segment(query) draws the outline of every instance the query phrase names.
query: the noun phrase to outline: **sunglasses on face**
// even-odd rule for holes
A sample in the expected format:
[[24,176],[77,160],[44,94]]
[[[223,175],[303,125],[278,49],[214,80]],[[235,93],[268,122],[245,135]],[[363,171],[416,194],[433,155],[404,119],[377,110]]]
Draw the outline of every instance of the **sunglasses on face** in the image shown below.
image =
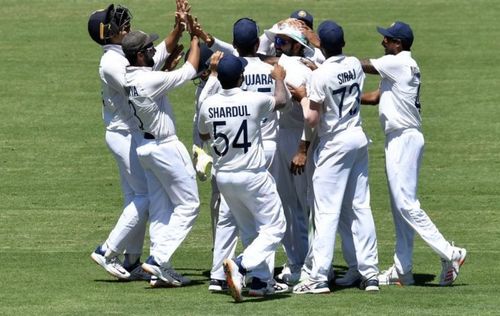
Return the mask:
[[155,51],[155,49],[154,45],[148,45],[148,46],[142,49],[141,51],[149,54],[150,53]]
[[290,43],[291,42],[280,37],[276,36],[274,42],[275,46],[278,47],[284,46]]

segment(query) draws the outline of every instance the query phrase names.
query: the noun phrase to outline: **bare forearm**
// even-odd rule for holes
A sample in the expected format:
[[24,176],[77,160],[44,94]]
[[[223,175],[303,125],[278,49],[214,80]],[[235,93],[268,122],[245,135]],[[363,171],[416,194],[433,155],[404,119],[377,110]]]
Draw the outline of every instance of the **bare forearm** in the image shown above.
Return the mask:
[[373,65],[369,59],[364,59],[366,60],[361,60],[361,62],[362,68],[365,73],[374,74],[379,74],[379,72],[377,70]]
[[370,105],[375,105],[379,104],[380,98],[380,91],[378,88],[377,90],[369,92],[363,93],[361,97],[361,104]]
[[175,49],[178,43],[178,42],[182,35],[183,30],[181,25],[179,24],[181,23],[177,23],[174,28],[171,32],[165,39],[165,43],[167,50],[168,53],[172,53]]
[[193,36],[190,46],[190,51],[189,56],[187,61],[188,61],[197,71],[199,67],[200,51],[199,44],[199,40],[197,36]]
[[281,80],[275,80],[275,110],[282,108],[286,105],[286,89],[284,81],[284,80],[279,79]]

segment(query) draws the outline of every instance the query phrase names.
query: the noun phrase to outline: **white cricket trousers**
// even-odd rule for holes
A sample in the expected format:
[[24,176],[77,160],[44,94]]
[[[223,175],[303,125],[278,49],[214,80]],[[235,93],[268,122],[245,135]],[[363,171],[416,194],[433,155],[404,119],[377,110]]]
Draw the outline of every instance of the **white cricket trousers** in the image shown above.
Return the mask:
[[120,131],[111,131],[107,130],[105,136],[106,144],[113,155],[119,169],[121,187],[124,198],[124,208],[118,221],[105,242],[107,246],[114,252],[121,253],[124,251],[129,254],[133,254],[138,255],[142,254],[144,239],[148,217],[149,200],[147,194],[147,184],[145,174],[137,156],[136,149],[143,139],[142,133],[138,132]]
[[313,177],[315,220],[315,235],[312,246],[313,250],[313,267],[309,278],[314,281],[327,281],[333,258],[336,235],[341,214],[346,217],[346,221],[350,223],[357,262],[357,268],[361,275],[368,278],[378,274],[378,261],[377,242],[374,223],[370,206],[370,197],[368,179],[368,139],[360,127],[356,127],[331,135],[326,135],[320,138],[320,142],[314,156],[316,168]]
[[422,238],[440,257],[448,260],[452,259],[453,248],[438,230],[424,210],[420,209],[420,203],[417,197],[419,171],[424,149],[424,139],[422,133],[416,129],[406,129],[393,132],[386,135],[385,151],[386,161],[386,169],[393,217],[395,226],[396,240],[394,259],[398,273],[406,273],[412,271],[412,259],[415,231],[419,234]]
[[237,224],[244,249],[242,256],[242,264],[247,270],[251,271],[251,275],[260,279],[264,282],[269,282],[272,278],[272,267],[269,267],[269,258],[274,255],[277,247],[283,237],[286,227],[286,223],[280,199],[277,192],[274,180],[267,170],[263,168],[259,170],[231,172],[218,171],[216,177],[219,190],[224,197]]
[[307,177],[305,172],[300,175],[293,175],[290,170],[291,163],[294,156],[297,152],[302,134],[302,129],[288,128],[280,128],[278,132],[277,151],[274,162],[277,174],[276,178],[277,188],[282,202],[287,224],[287,228],[282,242],[290,266],[303,266],[309,249],[309,240],[308,236],[309,226],[309,219],[307,199]]
[[[211,271],[210,275],[212,279],[224,280],[225,276],[223,268],[223,259],[234,257],[238,239],[238,230],[236,222],[223,196],[221,195],[217,186],[216,177],[213,175],[211,184],[212,190],[211,204],[212,222],[215,217],[215,224],[211,223],[215,229],[213,237],[214,242],[213,249],[213,258]],[[263,144],[266,160],[266,168],[273,176],[273,163],[276,151],[276,142],[272,140],[265,140]],[[268,265],[272,274],[274,271],[274,255],[268,259]],[[250,272],[250,276],[261,273],[257,270]]]
[[150,228],[151,248],[150,253],[160,265],[168,264],[172,255],[189,233],[199,212],[199,199],[195,172],[188,152],[183,144],[178,140],[175,135],[164,140],[144,140],[137,150],[139,159],[146,173],[150,203],[149,213],[150,217]]

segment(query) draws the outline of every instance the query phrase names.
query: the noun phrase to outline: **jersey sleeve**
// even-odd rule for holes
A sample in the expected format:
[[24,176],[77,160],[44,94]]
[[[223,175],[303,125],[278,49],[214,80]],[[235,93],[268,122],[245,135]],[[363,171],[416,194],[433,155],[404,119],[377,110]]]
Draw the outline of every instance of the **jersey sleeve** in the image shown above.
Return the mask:
[[153,70],[161,70],[166,60],[170,54],[167,50],[166,45],[164,40],[161,40],[163,41],[156,46],[155,47],[156,51],[153,57],[154,62]]
[[209,77],[199,96],[198,103],[201,104],[204,100],[213,95],[219,92],[222,88],[219,81],[218,80],[215,76],[209,76]]
[[259,109],[259,117],[261,118],[265,118],[270,112],[274,111],[275,105],[275,100],[274,96],[270,96],[260,93],[255,92],[254,94],[257,99],[257,97],[259,98],[259,102],[261,105]]
[[376,59],[370,59],[370,61],[377,71],[378,71],[382,78],[386,78],[392,81],[396,81],[398,77],[400,68],[394,55],[386,55]]
[[257,53],[260,54],[268,56],[273,56],[274,54],[274,47],[273,43],[265,33],[259,37],[259,39],[260,41]]
[[182,67],[176,70],[170,72],[154,71],[149,74],[151,80],[148,87],[149,91],[149,96],[153,98],[166,94],[168,91],[178,87],[188,81],[196,75],[196,71],[194,67],[187,61]]
[[102,68],[101,76],[103,81],[113,90],[118,91],[122,91],[125,95],[126,93],[124,86],[126,82],[125,77],[125,70],[128,62],[124,63],[112,62],[107,62]]
[[313,101],[317,103],[323,103],[326,97],[325,92],[324,86],[325,84],[325,80],[321,80],[321,73],[318,71],[316,71],[312,74],[309,86],[309,91],[308,96],[309,100]]
[[209,134],[209,128],[206,123],[207,115],[207,102],[205,102],[201,104],[197,122],[198,132],[201,134]]
[[220,51],[224,53],[225,54],[238,55],[237,52],[232,45],[219,39],[214,37],[214,42],[210,48],[213,52]]

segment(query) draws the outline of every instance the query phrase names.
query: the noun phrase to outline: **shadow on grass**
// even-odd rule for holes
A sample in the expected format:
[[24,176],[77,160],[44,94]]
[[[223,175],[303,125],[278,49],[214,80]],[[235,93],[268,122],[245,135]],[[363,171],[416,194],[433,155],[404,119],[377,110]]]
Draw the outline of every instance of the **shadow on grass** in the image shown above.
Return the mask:
[[[412,276],[414,276],[415,284],[412,286],[433,287],[441,287],[439,286],[441,285],[433,283],[429,283],[434,281],[436,277],[436,275],[432,274],[416,273]],[[348,267],[344,266],[334,266],[335,274],[335,278],[340,278],[344,276],[348,269]],[[344,288],[357,287],[359,286],[359,282],[358,282],[352,286],[348,287],[346,287],[334,286],[335,290],[340,290]]]

